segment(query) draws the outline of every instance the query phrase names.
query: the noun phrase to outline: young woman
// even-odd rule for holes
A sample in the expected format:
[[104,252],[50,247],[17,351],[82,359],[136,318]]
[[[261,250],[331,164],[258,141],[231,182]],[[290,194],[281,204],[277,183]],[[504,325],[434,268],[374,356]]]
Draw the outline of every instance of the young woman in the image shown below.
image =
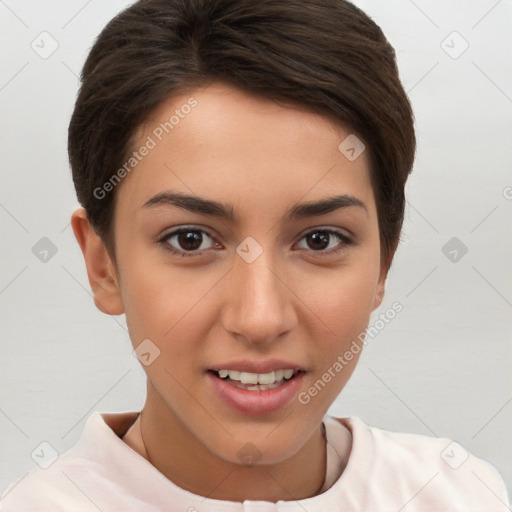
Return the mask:
[[387,274],[399,239],[404,209],[404,185],[413,165],[415,142],[411,107],[399,80],[394,52],[377,25],[350,2],[338,0],[140,0],[112,20],[98,37],[83,68],[81,88],[69,128],[69,153],[77,195],[83,207],[72,215],[72,226],[83,253],[95,303],[107,315],[125,314],[133,347],[147,375],[147,399],[141,412],[91,415],[79,442],[45,469],[37,469],[5,490],[1,510],[201,511],[205,510],[374,511],[508,510],[506,489],[497,470],[449,440],[384,431],[354,418],[334,418],[326,413],[351,376],[363,347],[370,315],[382,302]]

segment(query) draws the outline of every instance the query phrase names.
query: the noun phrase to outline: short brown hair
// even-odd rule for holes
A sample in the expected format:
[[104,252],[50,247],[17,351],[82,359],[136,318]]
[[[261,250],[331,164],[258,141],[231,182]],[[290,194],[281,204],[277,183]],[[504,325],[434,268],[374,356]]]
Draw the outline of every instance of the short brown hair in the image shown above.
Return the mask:
[[363,140],[369,153],[371,178],[377,206],[382,259],[390,266],[402,227],[405,203],[404,187],[413,164],[416,143],[411,105],[400,81],[394,50],[379,27],[357,7],[345,0],[140,0],[113,18],[99,35],[89,54],[82,71],[81,86],[69,127],[68,152],[78,199],[86,211],[90,222],[114,258],[113,216],[116,190],[99,199],[95,193],[131,155],[136,131],[158,105],[174,94],[215,81],[227,82],[247,92],[275,99],[292,100],[312,110],[339,120]]

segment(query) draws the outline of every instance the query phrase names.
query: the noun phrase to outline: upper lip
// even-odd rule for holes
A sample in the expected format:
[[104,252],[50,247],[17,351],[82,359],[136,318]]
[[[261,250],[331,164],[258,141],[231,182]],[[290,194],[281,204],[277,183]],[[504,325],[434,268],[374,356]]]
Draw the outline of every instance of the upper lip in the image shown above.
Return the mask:
[[277,359],[266,360],[268,361],[257,362],[246,360],[235,361],[227,363],[222,363],[211,367],[210,370],[229,370],[260,374],[269,373],[281,369],[304,370],[304,366],[293,362]]

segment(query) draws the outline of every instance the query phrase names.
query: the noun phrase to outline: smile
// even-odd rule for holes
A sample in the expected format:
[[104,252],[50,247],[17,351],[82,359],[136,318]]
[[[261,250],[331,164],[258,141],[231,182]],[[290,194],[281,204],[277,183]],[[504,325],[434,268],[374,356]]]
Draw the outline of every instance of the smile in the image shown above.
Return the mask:
[[303,378],[306,372],[303,370],[283,369],[261,374],[231,370],[211,370],[207,372],[212,389],[217,397],[222,402],[238,412],[249,415],[262,415],[276,412],[289,402],[300,390]]
[[254,390],[261,390],[272,389],[281,385],[283,381],[287,381],[294,377],[301,370],[285,369],[279,369],[266,373],[259,373],[243,372],[235,370],[214,370],[218,377],[227,381],[232,381],[231,384],[243,389]]

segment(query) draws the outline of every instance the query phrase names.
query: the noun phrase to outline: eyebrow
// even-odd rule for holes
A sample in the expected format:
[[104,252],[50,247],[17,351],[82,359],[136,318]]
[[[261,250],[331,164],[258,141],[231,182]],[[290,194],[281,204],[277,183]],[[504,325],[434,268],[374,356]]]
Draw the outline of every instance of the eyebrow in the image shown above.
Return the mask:
[[[191,212],[221,218],[232,222],[236,220],[235,211],[233,205],[221,203],[216,201],[190,195],[183,194],[178,192],[165,191],[157,194],[144,203],[142,208],[169,207],[176,207],[187,210]],[[368,216],[368,211],[366,206],[361,200],[354,196],[343,194],[322,199],[317,201],[300,203],[293,206],[285,213],[285,220],[291,221],[309,217],[324,215],[343,208],[356,207],[363,209]]]

